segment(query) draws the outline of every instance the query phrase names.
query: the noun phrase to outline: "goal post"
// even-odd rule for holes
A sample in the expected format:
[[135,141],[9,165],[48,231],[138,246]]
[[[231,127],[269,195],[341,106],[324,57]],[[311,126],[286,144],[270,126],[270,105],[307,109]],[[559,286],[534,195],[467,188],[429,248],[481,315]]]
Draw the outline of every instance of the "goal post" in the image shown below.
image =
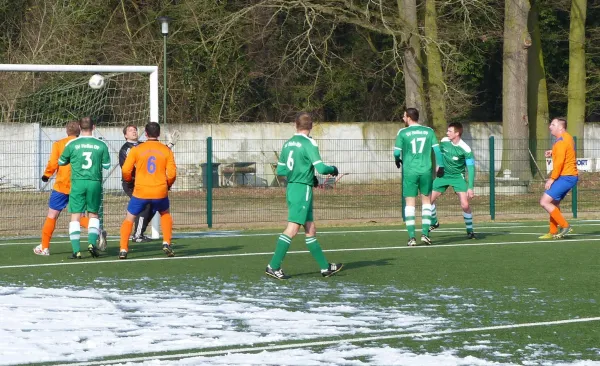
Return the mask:
[[[10,232],[18,236],[40,232],[42,226],[28,229],[20,226],[25,221],[31,226],[32,218],[47,216],[47,194],[39,195],[50,190],[53,184],[53,180],[46,184],[40,181],[53,141],[66,137],[64,128],[68,122],[88,115],[97,121],[96,134],[107,142],[111,151],[112,168],[105,180],[111,178],[104,189],[117,195],[121,193],[118,165],[118,151],[123,142],[122,128],[129,123],[141,127],[150,121],[159,122],[158,66],[116,65],[57,65],[25,64],[0,64],[0,139],[0,205],[6,210],[12,211],[0,226],[0,237]],[[99,89],[93,89],[88,86],[88,80],[94,74],[101,74],[105,80],[105,86]],[[159,238],[159,221],[156,216],[152,222],[152,238]],[[123,207],[121,203],[109,208],[110,213],[120,211],[118,216],[122,218]],[[102,205],[106,216],[107,201],[105,196]],[[116,225],[114,218],[111,225]]]

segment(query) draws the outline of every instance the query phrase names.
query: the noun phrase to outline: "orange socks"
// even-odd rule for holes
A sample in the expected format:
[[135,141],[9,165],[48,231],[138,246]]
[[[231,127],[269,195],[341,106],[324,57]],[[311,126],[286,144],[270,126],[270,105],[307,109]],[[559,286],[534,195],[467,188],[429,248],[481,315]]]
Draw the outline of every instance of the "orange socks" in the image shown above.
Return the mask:
[[550,234],[554,234],[553,235],[558,233],[558,225],[554,218],[551,215],[550,220],[550,225],[549,223],[550,231],[549,229]]
[[56,223],[56,219],[50,218],[51,217],[46,217],[42,230],[42,236],[41,241],[42,249],[48,249],[50,244],[50,242]]
[[124,220],[120,229],[120,250],[123,250],[128,251],[128,247],[129,237],[130,237],[133,226],[134,223],[132,221]]
[[163,242],[165,242],[169,244],[171,244],[172,236],[172,230],[173,222],[172,217],[169,212],[160,216],[160,222],[163,235]]
[[80,219],[80,227],[86,228],[86,230],[89,226],[89,217],[85,216],[81,216]]
[[[566,221],[558,207],[556,207],[550,214],[551,219],[551,223],[553,219],[553,221],[562,228],[565,228],[569,226],[568,222]],[[551,228],[552,230],[552,225]]]

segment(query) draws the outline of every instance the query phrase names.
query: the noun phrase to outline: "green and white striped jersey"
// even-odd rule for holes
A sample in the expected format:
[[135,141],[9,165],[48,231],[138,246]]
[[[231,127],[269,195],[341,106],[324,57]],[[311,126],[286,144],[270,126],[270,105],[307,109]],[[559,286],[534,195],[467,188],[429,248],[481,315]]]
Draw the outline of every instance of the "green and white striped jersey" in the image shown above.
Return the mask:
[[108,148],[105,142],[92,136],[81,136],[68,142],[63,152],[58,161],[61,166],[71,163],[71,181],[82,180],[102,181],[102,169],[110,169],[110,157]]
[[432,172],[432,158],[431,156],[433,147],[439,145],[438,141],[433,129],[429,127],[416,124],[398,130],[394,150],[400,150],[403,163],[403,172],[406,174],[424,174]]
[[321,158],[317,144],[313,139],[303,134],[296,134],[284,144],[280,155],[277,170],[277,175],[286,176],[288,183],[301,183],[313,186],[314,173],[315,169],[321,174],[331,174],[334,170],[332,166],[324,164]]

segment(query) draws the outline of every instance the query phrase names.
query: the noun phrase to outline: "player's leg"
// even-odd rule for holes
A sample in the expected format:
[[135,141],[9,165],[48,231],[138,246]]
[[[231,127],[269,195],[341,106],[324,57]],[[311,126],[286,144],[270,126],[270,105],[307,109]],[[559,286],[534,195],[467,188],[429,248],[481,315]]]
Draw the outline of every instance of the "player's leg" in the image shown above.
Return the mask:
[[145,242],[149,240],[144,234],[151,219],[153,214],[152,205],[148,204],[144,208],[142,212],[136,217],[134,224],[134,228],[133,241],[138,242]]
[[41,237],[41,244],[34,248],[34,253],[40,255],[49,255],[50,253],[49,248],[51,239],[56,226],[56,222],[61,212],[68,204],[69,195],[52,190],[49,200],[48,207],[49,205],[48,213],[42,228]]
[[313,219],[312,211],[309,216],[309,219],[304,225],[306,236],[305,242],[309,251],[320,267],[320,271],[323,277],[330,277],[341,270],[343,267],[343,263],[329,263],[326,259],[321,247],[316,237],[316,226]]
[[432,192],[431,197],[431,223],[429,231],[432,231],[439,228],[439,223],[437,215],[437,208],[434,202],[445,192],[448,187],[448,185],[444,177],[436,178],[433,182]]
[[429,237],[429,231],[431,224],[431,199],[433,180],[430,174],[420,176],[419,189],[421,193],[422,211],[422,229],[421,242],[427,245],[431,245],[432,243]]
[[[169,211],[170,203],[168,197],[163,198],[151,200],[151,208],[152,212],[158,211],[160,214],[160,222],[163,235],[163,239],[162,248],[163,252],[169,257],[176,256],[171,246],[172,240],[172,236],[173,220],[171,215]],[[139,213],[138,216],[142,216]]]
[[405,222],[409,238],[408,246],[412,246],[416,245],[415,232],[416,200],[418,193],[418,188],[419,176],[417,175],[405,174],[402,178],[402,193],[405,199]]
[[468,197],[466,192],[456,192],[459,198],[460,204],[463,212],[463,216],[467,234],[470,239],[475,239],[474,229],[473,224],[473,217],[469,202]]
[[560,176],[552,185],[549,189],[545,191],[540,200],[540,205],[549,213],[551,217],[561,229],[553,238],[563,238],[566,234],[570,233],[572,229],[567,221],[562,214],[559,207],[556,203],[559,203],[566,195],[577,183],[577,176]]
[[99,181],[91,181],[87,183],[86,192],[86,197],[87,217],[89,217],[88,230],[88,250],[93,257],[98,257],[99,255],[97,248],[97,243],[100,233],[100,222],[98,216],[102,199],[102,183]]
[[122,223],[120,230],[120,244],[119,259],[126,259],[129,250],[128,246],[129,240],[132,230],[134,223],[135,217],[141,212],[143,208],[148,202],[147,200],[140,199],[132,196],[128,204],[126,216]]
[[72,247],[72,254],[68,259],[81,259],[80,246],[81,229],[80,220],[81,216],[86,212],[86,206],[87,202],[86,195],[88,181],[72,181],[71,187],[71,191],[69,196],[68,209],[71,214],[71,220],[69,224],[69,235]]

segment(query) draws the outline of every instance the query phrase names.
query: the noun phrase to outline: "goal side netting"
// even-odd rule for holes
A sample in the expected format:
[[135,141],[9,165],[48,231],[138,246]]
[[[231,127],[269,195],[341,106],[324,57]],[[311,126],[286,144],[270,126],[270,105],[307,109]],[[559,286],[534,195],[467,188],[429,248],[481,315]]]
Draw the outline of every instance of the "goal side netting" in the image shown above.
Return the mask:
[[[49,194],[54,184],[54,178],[45,184],[41,179],[51,152],[52,143],[67,136],[65,126],[69,122],[89,115],[96,123],[95,136],[104,139],[111,152],[111,169],[104,173],[104,197],[102,207],[102,219],[104,228],[118,230],[128,198],[122,195],[121,178],[117,153],[124,141],[122,131],[124,126],[132,124],[142,128],[149,121],[159,121],[158,108],[158,68],[154,66],[94,66],[72,65],[0,65],[0,143],[0,205],[2,212],[0,223],[0,236],[9,237],[39,236],[43,221],[47,214]],[[56,235],[67,233],[69,216],[65,209],[57,223]],[[93,74],[101,74],[105,81],[103,88],[93,89],[87,84]],[[157,236],[156,227],[153,227],[153,236]]]

